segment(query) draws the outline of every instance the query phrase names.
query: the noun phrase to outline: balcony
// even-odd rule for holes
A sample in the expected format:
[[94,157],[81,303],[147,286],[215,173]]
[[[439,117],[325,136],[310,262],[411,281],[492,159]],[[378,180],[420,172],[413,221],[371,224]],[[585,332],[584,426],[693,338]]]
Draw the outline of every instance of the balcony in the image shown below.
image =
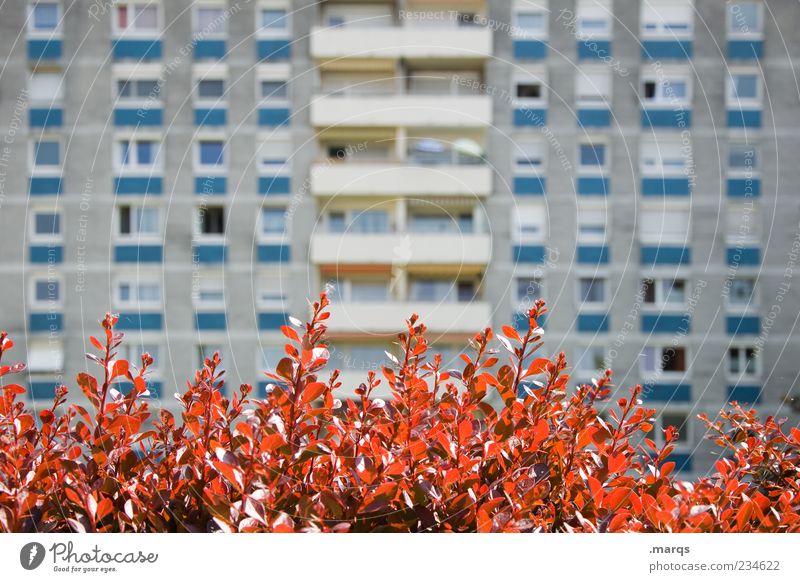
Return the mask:
[[417,59],[426,58],[449,59],[486,59],[492,55],[492,33],[490,29],[476,26],[456,27],[455,26],[431,26],[317,27],[312,28],[310,44],[312,58],[323,60],[347,58],[368,59]]
[[415,233],[402,234],[396,233],[374,234],[346,233],[314,233],[311,242],[311,260],[314,264],[327,265],[389,265],[401,263],[405,265],[421,264],[430,265],[485,265],[491,260],[492,248],[490,234],[454,233],[423,234]]
[[489,196],[492,185],[492,175],[490,167],[484,164],[463,165],[455,164],[429,165],[388,161],[384,162],[361,162],[339,163],[320,162],[311,167],[311,193],[316,196],[354,195],[359,196],[404,196],[425,195],[448,196]]
[[460,127],[483,128],[489,126],[492,120],[492,106],[491,99],[488,95],[440,94],[410,94],[406,93],[374,94],[346,93],[339,92],[316,97],[311,104],[311,124],[317,127],[441,127],[456,128]]
[[403,330],[403,322],[413,313],[419,314],[422,322],[434,333],[472,334],[491,325],[491,307],[488,302],[480,301],[458,303],[454,302],[429,303],[419,302],[408,303],[402,302],[368,303],[333,303],[330,308],[331,316],[327,323],[331,334],[363,333],[392,334]]

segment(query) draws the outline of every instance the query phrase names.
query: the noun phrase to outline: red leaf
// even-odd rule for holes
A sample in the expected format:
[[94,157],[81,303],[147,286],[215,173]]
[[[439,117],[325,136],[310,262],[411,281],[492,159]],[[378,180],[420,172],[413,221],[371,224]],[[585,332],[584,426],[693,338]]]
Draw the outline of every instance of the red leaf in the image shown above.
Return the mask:
[[535,375],[544,373],[547,371],[547,367],[551,364],[550,360],[546,358],[536,358],[530,365],[527,370],[526,375]]
[[627,464],[627,460],[624,454],[620,453],[613,456],[608,456],[608,469],[611,474],[616,473],[625,469]]
[[321,396],[325,391],[327,387],[324,383],[318,382],[314,382],[307,385],[304,390],[301,396],[302,403],[308,403],[312,402]]

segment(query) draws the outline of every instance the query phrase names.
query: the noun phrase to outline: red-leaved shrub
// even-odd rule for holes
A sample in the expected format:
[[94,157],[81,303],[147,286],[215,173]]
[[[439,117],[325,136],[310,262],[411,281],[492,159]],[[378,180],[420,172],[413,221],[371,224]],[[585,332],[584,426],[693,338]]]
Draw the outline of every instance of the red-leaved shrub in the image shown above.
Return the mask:
[[[91,408],[67,403],[67,388],[57,389],[52,405],[33,416],[17,398],[25,388],[5,381],[0,402],[0,530],[8,532],[354,531],[575,532],[781,532],[800,531],[800,429],[784,433],[779,422],[736,407],[714,422],[704,419],[721,453],[713,475],[691,482],[676,480],[669,460],[677,431],[667,428],[661,448],[643,434],[652,431],[653,410],[641,406],[639,386],[619,402],[608,423],[598,416],[597,405],[610,396],[610,372],[593,384],[571,389],[563,353],[554,360],[532,356],[542,345],[537,319],[546,311],[541,301],[531,309],[529,330],[524,335],[507,326],[497,338],[507,354],[497,355],[490,328],[474,336],[461,371],[443,369],[440,355],[429,356],[424,325],[413,315],[398,338],[394,365],[369,373],[353,399],[337,400],[339,371],[322,376],[330,354],[324,343],[328,298],[322,294],[307,325],[282,328],[288,342],[265,400],[251,399],[249,384],[227,398],[218,356],[208,359],[180,397],[182,419],[162,410],[156,420],[149,417],[145,377],[152,358],[144,353],[139,367],[116,357],[123,335],[115,331],[116,316],[105,316],[102,339],[90,338],[99,355],[88,355],[103,371],[96,377],[83,373],[76,379]],[[387,383],[392,395],[386,402],[372,396],[379,383]],[[0,358],[14,345],[4,332],[0,340]],[[488,391],[497,391],[503,404],[494,408],[486,400]],[[0,367],[0,376],[21,372],[23,364]],[[114,388],[121,379],[134,386],[124,395]]]

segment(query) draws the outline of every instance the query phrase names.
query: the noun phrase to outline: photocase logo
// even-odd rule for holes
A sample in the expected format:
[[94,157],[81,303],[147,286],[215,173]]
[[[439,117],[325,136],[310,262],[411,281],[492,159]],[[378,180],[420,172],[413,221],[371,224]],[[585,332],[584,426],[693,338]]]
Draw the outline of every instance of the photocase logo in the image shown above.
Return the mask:
[[33,570],[39,567],[42,563],[45,557],[46,551],[43,545],[37,542],[30,542],[23,546],[20,552],[20,562],[23,568],[27,570]]

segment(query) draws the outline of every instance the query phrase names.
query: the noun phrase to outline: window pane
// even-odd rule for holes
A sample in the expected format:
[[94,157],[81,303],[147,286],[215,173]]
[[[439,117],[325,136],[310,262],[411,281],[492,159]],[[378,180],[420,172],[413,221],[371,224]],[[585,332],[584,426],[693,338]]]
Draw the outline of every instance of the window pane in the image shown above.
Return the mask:
[[663,280],[662,284],[663,302],[670,304],[684,304],[686,297],[686,288],[685,281],[681,280]]
[[221,98],[224,94],[224,80],[203,80],[198,83],[198,96],[201,98],[212,98],[216,99]]
[[740,357],[740,350],[737,348],[731,348],[728,352],[729,373],[736,375],[741,372]]
[[135,90],[136,96],[140,98],[157,97],[159,93],[158,81],[154,79],[138,80],[135,83]]
[[224,12],[223,8],[197,8],[196,32],[201,32],[206,34],[210,34],[224,32],[225,23]]
[[334,233],[341,233],[345,232],[346,228],[346,223],[345,214],[336,212],[334,213],[330,213],[328,217],[328,228],[329,232]]
[[288,86],[286,82],[282,81],[261,81],[261,94],[262,98],[282,99],[288,97]]
[[731,283],[729,297],[731,304],[747,304],[752,302],[755,285],[755,281],[752,279],[734,279]]
[[63,94],[63,87],[61,75],[56,73],[36,73],[31,76],[29,87],[29,96],[32,101],[54,101],[62,98]]
[[58,141],[40,141],[35,143],[34,152],[34,164],[37,166],[58,166],[60,163],[60,145]]
[[732,97],[735,99],[753,99],[757,98],[758,84],[758,79],[756,75],[733,75],[732,92]]
[[653,347],[646,347],[642,349],[641,355],[642,367],[644,371],[649,372],[653,372],[657,371],[657,357],[661,354]]
[[384,302],[388,300],[388,288],[386,283],[378,282],[353,282],[351,286],[350,301],[378,302]]
[[673,426],[678,430],[679,434],[677,441],[677,443],[688,443],[688,419],[687,415],[681,413],[667,412],[662,413],[662,428],[666,428],[669,426]]
[[128,6],[117,6],[117,25],[119,29],[126,29],[128,26]]
[[580,299],[582,302],[595,303],[602,303],[605,299],[605,281],[601,279],[584,278],[580,280]]
[[580,164],[583,166],[605,166],[605,146],[603,145],[581,144],[580,149]]
[[157,30],[158,15],[156,6],[137,6],[134,27],[139,30]]
[[159,230],[159,212],[157,208],[137,208],[136,211],[138,230],[139,234],[158,234]]
[[516,285],[517,301],[529,300],[532,303],[541,298],[542,294],[542,285],[540,281],[536,279],[518,278],[516,281]]
[[262,29],[273,30],[285,30],[287,27],[286,11],[282,10],[261,10],[261,25]]
[[730,144],[729,148],[729,168],[741,170],[750,169],[754,169],[756,165],[756,150],[754,145],[739,143],[741,144]]
[[541,98],[541,84],[537,83],[519,83],[517,86],[517,97],[521,99],[537,99]]
[[57,3],[38,3],[33,6],[33,26],[36,31],[51,31],[56,29],[58,25],[59,12]]
[[60,214],[56,213],[35,213],[34,222],[35,233],[41,235],[51,235],[60,234]]
[[35,300],[38,302],[55,302],[59,301],[60,295],[60,285],[58,281],[52,280],[40,280],[35,282]]
[[758,17],[758,13],[759,9],[757,3],[752,2],[748,3],[737,2],[729,4],[730,20],[729,24],[731,33],[740,33],[742,34],[760,32]]
[[118,97],[123,98],[128,98],[132,96],[132,83],[126,80],[119,80],[117,83],[117,87]]
[[358,214],[354,217],[350,228],[355,232],[360,233],[384,233],[389,231],[389,222],[388,213],[384,211],[366,211]]
[[517,26],[524,31],[530,33],[534,33],[543,32],[545,20],[543,13],[517,13]]
[[262,208],[262,231],[265,233],[269,233],[273,234],[278,233],[282,233],[285,231],[286,223],[286,211],[282,208]]
[[201,142],[200,147],[200,163],[203,165],[221,165],[223,162],[223,142]]

